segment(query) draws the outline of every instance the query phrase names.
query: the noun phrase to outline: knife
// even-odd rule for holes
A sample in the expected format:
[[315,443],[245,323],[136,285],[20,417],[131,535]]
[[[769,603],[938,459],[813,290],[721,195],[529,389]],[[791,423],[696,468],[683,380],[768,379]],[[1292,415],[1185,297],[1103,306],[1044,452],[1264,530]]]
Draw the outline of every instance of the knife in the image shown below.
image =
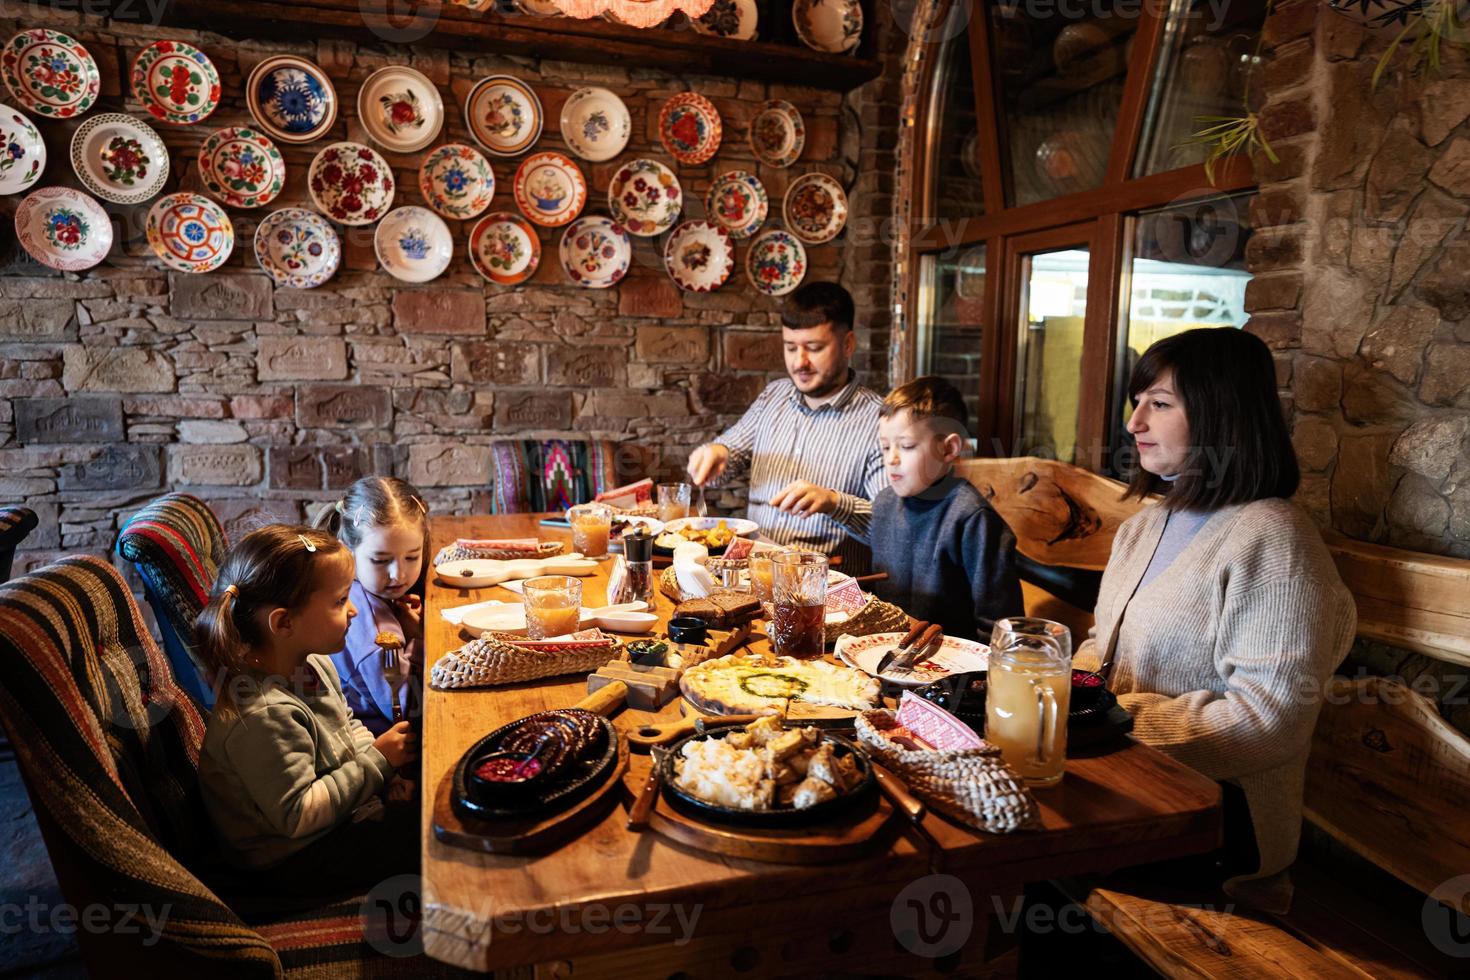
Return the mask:
[[925,621],[917,621],[910,630],[896,646],[881,658],[877,665],[875,673],[883,674],[898,656],[907,654],[911,645],[923,634],[930,624]]
[[629,810],[626,825],[628,830],[642,830],[648,825],[649,817],[657,801],[665,758],[669,750],[659,746],[651,746],[653,763],[650,773],[633,805]]
[[921,637],[905,652],[890,663],[888,672],[889,676],[912,673],[913,664],[920,662],[932,649],[942,645],[944,637],[942,624],[930,624]]
[[872,762],[871,767],[879,790],[896,806],[900,809],[911,823],[919,824],[927,811],[924,802],[914,795],[908,786],[891,772],[876,762]]

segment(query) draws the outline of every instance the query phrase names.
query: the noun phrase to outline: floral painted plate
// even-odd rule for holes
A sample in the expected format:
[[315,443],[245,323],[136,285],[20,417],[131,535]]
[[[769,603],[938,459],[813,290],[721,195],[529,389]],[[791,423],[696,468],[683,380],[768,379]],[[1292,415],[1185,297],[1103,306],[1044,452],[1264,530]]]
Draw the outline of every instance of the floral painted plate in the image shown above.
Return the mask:
[[569,223],[579,214],[586,202],[587,186],[579,168],[570,158],[556,152],[542,152],[529,157],[521,163],[515,175],[513,186],[513,196],[521,210],[531,221],[546,227],[555,227]]
[[0,105],[0,195],[14,194],[33,186],[43,171],[46,160],[45,144],[38,129],[25,115],[8,106]]
[[117,204],[136,204],[150,199],[161,192],[169,172],[169,157],[164,143],[150,127],[124,114],[107,112],[90,118],[77,129],[71,141],[70,156],[74,171],[85,188],[98,197]]
[[814,50],[830,53],[845,53],[854,49],[859,44],[863,23],[863,17],[860,0],[795,0],[792,9],[793,22],[800,40]]
[[691,21],[691,25],[697,33],[746,41],[755,39],[757,35],[758,13],[755,0],[715,0],[705,14]]
[[131,73],[131,86],[134,94],[150,115],[163,122],[182,125],[197,123],[208,117],[218,106],[221,94],[220,78],[214,64],[203,52],[191,45],[178,40],[159,40],[142,49],[133,62]]
[[511,0],[512,6],[519,12],[530,16],[543,17],[560,17],[565,16],[552,0]]
[[770,100],[762,103],[760,110],[752,121],[749,132],[749,141],[753,152],[758,159],[769,165],[783,168],[789,166],[799,158],[804,147],[804,123],[799,111],[790,103],[783,100]]
[[474,138],[491,153],[501,156],[514,156],[528,149],[539,139],[543,125],[543,108],[534,91],[522,81],[509,75],[493,75],[479,80],[471,91],[465,103],[466,124]]
[[270,276],[277,286],[295,289],[309,289],[322,285],[334,275],[340,264],[342,252],[340,239],[330,223],[320,215],[302,208],[286,208],[271,213],[258,225],[254,239],[254,251],[260,267]]
[[601,216],[588,216],[578,220],[566,229],[561,240],[559,252],[561,262],[571,281],[588,288],[608,288],[622,279],[629,268],[632,252],[631,242],[621,225],[612,219]]
[[439,92],[430,79],[412,68],[401,66],[389,66],[377,70],[365,80],[358,94],[357,107],[358,116],[370,138],[390,151],[413,152],[428,146],[439,134],[444,122],[444,105]]
[[944,636],[938,649],[912,668],[910,673],[880,674],[877,669],[878,663],[904,639],[904,633],[878,633],[859,637],[845,636],[838,639],[833,654],[845,664],[882,680],[902,686],[915,687],[941,680],[954,674],[987,670],[990,649],[986,644],[958,637]]
[[734,246],[727,230],[722,226],[698,219],[681,223],[666,240],[664,251],[665,265],[672,279],[683,289],[696,292],[707,292],[717,288],[726,282],[734,267]]
[[21,201],[14,218],[17,240],[35,260],[51,268],[71,272],[82,271],[96,266],[106,257],[113,241],[113,228],[108,215],[98,201],[79,190],[54,186],[35,190]]
[[453,238],[444,220],[425,207],[405,206],[393,210],[379,223],[374,236],[375,252],[382,267],[396,278],[406,282],[419,283],[430,281],[442,274],[452,261],[454,248]]
[[163,197],[152,206],[147,216],[146,234],[149,245],[166,265],[176,270],[191,273],[208,273],[218,268],[229,258],[234,246],[234,230],[228,215],[218,204],[201,195],[188,192],[180,192]]
[[479,151],[465,144],[452,143],[438,147],[426,156],[419,170],[420,191],[429,207],[443,216],[458,220],[473,219],[490,205],[495,190],[495,178],[491,165]]
[[769,296],[781,296],[795,289],[803,279],[807,264],[804,246],[796,237],[784,230],[770,230],[755,239],[746,258],[746,270],[751,283],[761,292]]
[[246,95],[249,111],[261,129],[279,141],[295,144],[309,143],[325,135],[335,122],[338,109],[338,99],[330,80],[321,68],[309,61],[295,56],[275,56],[262,61],[251,73],[246,84]]
[[679,162],[686,165],[701,165],[715,155],[722,140],[722,122],[719,113],[709,100],[693,91],[676,94],[665,102],[660,112],[658,130],[662,146]]
[[200,175],[205,191],[230,207],[251,208],[264,206],[276,198],[284,186],[285,164],[280,151],[266,135],[250,128],[237,126],[217,130],[204,141],[198,156]]
[[609,206],[615,219],[623,225],[628,233],[644,237],[654,236],[672,228],[677,221],[682,207],[682,190],[674,173],[656,160],[638,159],[621,168],[609,186]]
[[705,203],[708,220],[725,228],[733,239],[745,239],[756,233],[768,215],[768,198],[765,188],[755,175],[745,171],[735,170],[724,173],[716,178],[706,195]]
[[541,255],[541,246],[534,227],[523,217],[507,212],[497,212],[484,216],[472,229],[469,240],[469,251],[472,264],[478,273],[487,280],[498,285],[512,286],[527,281],[538,267]]
[[813,172],[802,175],[790,185],[783,202],[783,217],[787,228],[807,244],[819,244],[831,241],[844,227],[848,211],[847,199],[839,182],[825,173]]
[[308,188],[312,199],[323,213],[342,224],[356,226],[371,224],[383,216],[391,206],[395,190],[392,172],[381,156],[365,145],[348,141],[330,144],[315,156],[308,174]]
[[631,121],[628,109],[618,96],[606,88],[588,87],[577,90],[565,103],[560,116],[560,130],[565,143],[581,158],[594,162],[602,162],[614,158],[626,147],[631,131]]
[[100,93],[100,77],[97,64],[84,46],[66,34],[45,28],[35,28],[17,33],[9,39],[0,58],[0,74],[10,92],[23,108],[43,117],[55,119],[76,117],[91,108]]

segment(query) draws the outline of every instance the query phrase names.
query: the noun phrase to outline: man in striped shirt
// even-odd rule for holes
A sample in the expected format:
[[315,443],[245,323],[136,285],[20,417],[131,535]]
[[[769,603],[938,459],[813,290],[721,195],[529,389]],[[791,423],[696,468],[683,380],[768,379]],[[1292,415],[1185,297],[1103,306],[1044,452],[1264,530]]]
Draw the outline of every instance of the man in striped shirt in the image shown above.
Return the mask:
[[850,534],[866,535],[873,497],[887,484],[876,434],[881,397],[856,382],[849,364],[856,347],[853,298],[836,283],[812,282],[791,293],[782,310],[784,356],[789,379],[770,383],[738,422],[712,442],[697,448],[688,461],[688,471],[694,484],[707,485],[749,473],[748,515],[772,541],[842,557],[842,570],[859,575],[870,569],[869,548]]

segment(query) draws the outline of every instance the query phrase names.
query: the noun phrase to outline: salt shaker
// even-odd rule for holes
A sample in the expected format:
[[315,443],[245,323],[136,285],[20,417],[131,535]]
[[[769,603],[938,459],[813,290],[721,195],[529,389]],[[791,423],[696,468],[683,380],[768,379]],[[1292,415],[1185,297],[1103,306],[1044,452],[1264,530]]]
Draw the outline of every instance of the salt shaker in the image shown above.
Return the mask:
[[628,574],[628,590],[632,600],[640,600],[652,604],[654,591],[654,582],[652,561],[653,551],[653,539],[642,526],[632,532],[623,534],[624,557],[626,561]]

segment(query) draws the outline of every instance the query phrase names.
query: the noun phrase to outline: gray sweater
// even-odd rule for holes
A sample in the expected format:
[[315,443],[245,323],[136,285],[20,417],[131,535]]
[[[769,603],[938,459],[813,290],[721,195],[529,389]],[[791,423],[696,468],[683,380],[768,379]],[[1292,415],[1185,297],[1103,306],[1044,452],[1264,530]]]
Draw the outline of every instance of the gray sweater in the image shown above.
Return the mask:
[[223,696],[210,717],[200,756],[199,773],[203,799],[229,862],[248,869],[266,868],[303,849],[339,825],[382,790],[394,769],[373,743],[374,735],[351,715],[330,657],[313,655],[306,659],[316,681],[301,685],[296,678],[252,688],[236,712]]

